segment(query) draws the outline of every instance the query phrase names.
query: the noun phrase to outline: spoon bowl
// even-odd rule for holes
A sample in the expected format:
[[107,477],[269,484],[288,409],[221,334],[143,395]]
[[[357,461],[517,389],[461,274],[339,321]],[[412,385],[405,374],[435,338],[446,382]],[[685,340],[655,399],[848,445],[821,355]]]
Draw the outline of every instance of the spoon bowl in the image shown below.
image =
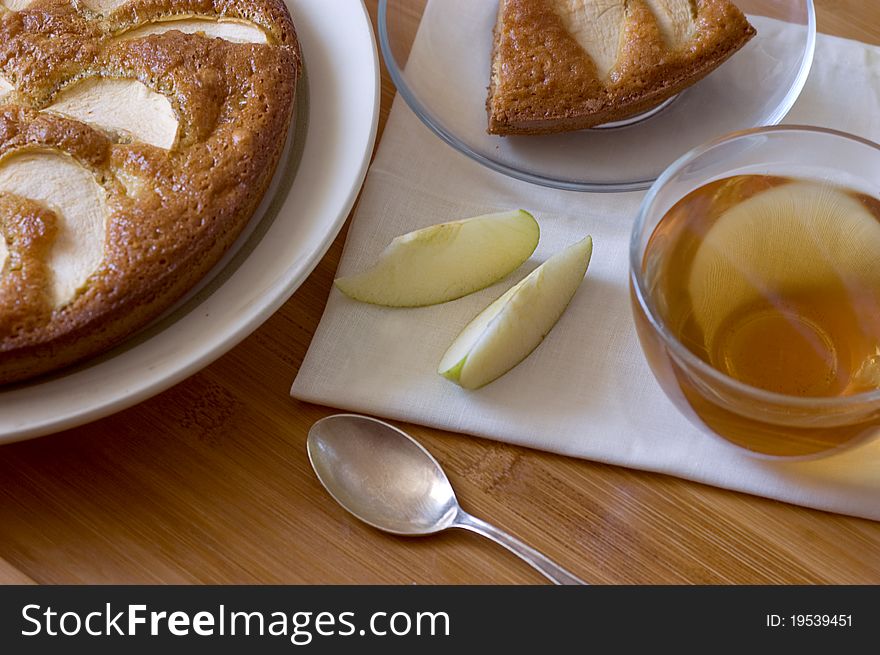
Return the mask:
[[478,533],[509,549],[557,584],[585,584],[540,553],[510,535],[462,510],[446,474],[433,456],[409,435],[390,424],[368,417],[350,414],[341,414],[320,419],[310,429],[307,442],[308,457],[319,480],[335,500],[358,519],[378,529],[397,535],[420,536],[432,534],[454,527]]
[[355,415],[336,415],[317,421],[310,430],[307,445],[309,458],[319,480],[338,503],[362,521],[376,528],[393,534],[415,536],[431,534],[450,527],[458,510],[458,505],[452,486],[440,466],[430,453],[405,433],[387,423]]

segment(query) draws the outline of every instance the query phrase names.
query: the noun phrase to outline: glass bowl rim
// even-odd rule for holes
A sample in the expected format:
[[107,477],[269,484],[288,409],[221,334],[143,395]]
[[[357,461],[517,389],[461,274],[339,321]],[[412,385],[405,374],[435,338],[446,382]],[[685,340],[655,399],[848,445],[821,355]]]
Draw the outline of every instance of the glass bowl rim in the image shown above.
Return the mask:
[[[392,51],[388,26],[388,0],[379,0],[378,15],[379,44],[385,64],[396,90],[424,125],[449,146],[490,169],[518,180],[549,188],[567,191],[601,193],[616,193],[648,190],[659,178],[616,183],[584,182],[574,182],[526,172],[514,167],[499,162],[478,152],[442,125],[412,91],[406,81],[402,69]],[[798,71],[785,97],[765,121],[765,126],[776,126],[784,119],[802,93],[814,61],[817,36],[817,24],[814,0],[803,0],[807,13],[807,41]]]
[[641,271],[643,254],[640,245],[640,238],[650,209],[657,195],[673,176],[699,157],[722,145],[755,135],[775,133],[804,133],[821,134],[854,142],[876,150],[880,155],[880,143],[839,130],[815,126],[794,124],[754,128],[735,132],[716,138],[693,149],[681,157],[667,168],[654,183],[641,203],[631,234],[629,254],[630,281],[635,296],[651,327],[678,360],[715,383],[719,383],[732,390],[773,405],[809,409],[843,409],[858,405],[880,404],[880,389],[848,396],[826,397],[800,397],[768,391],[741,382],[719,371],[702,360],[681,343],[671,332],[647,300],[648,296]]

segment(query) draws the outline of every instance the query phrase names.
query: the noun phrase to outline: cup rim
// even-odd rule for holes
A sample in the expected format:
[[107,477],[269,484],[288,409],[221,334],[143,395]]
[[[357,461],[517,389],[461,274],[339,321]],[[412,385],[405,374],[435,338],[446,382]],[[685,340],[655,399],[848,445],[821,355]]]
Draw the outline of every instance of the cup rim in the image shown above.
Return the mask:
[[694,160],[721,145],[746,137],[758,134],[807,132],[832,136],[868,146],[880,152],[880,143],[839,130],[817,126],[790,124],[755,128],[733,132],[700,145],[685,154],[669,166],[651,186],[641,204],[631,233],[629,258],[631,284],[638,303],[655,333],[659,334],[666,347],[670,348],[673,354],[688,367],[694,369],[714,382],[720,383],[735,391],[774,405],[782,405],[794,408],[837,410],[860,404],[872,404],[880,402],[880,389],[848,396],[826,397],[808,397],[794,396],[765,390],[742,382],[719,371],[694,354],[675,337],[649,301],[642,273],[642,259],[639,243],[649,210],[661,189],[666,186],[669,180]]

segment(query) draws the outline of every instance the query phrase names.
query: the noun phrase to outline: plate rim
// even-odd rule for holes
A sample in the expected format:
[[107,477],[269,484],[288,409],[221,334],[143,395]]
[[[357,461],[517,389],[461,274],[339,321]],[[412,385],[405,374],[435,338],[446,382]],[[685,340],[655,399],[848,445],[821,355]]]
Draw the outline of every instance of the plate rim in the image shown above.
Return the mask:
[[[653,178],[621,183],[605,183],[573,182],[525,172],[490,158],[480,153],[450,132],[438,122],[411,90],[391,49],[388,28],[388,0],[379,0],[378,24],[379,44],[386,67],[397,91],[424,125],[449,146],[491,170],[498,172],[514,179],[557,190],[593,193],[617,193],[645,191],[658,179],[662,171]],[[817,23],[814,0],[802,0],[806,3],[807,17],[807,42],[802,61],[791,87],[785,97],[763,125],[744,128],[771,127],[779,125],[792,108],[803,90],[814,60],[817,35]]]
[[[124,385],[99,395],[96,399],[61,415],[51,415],[51,407],[44,407],[43,415],[38,417],[17,417],[14,410],[0,412],[0,445],[29,440],[86,424],[131,407],[172,387],[221,357],[250,335],[285,304],[318,265],[334,242],[353,208],[363,184],[372,156],[378,131],[381,95],[381,73],[378,48],[370,16],[364,0],[359,0],[360,13],[352,19],[369,44],[370,56],[361,51],[353,52],[328,39],[328,50],[337,52],[336,67],[341,59],[360,61],[360,72],[368,77],[366,83],[372,82],[372,96],[357,108],[363,112],[366,139],[356,153],[345,157],[350,161],[360,158],[346,187],[347,193],[336,196],[323,218],[326,223],[317,229],[324,232],[314,247],[298,254],[271,284],[261,289],[248,315],[219,331],[213,340],[209,340],[192,349],[192,354],[176,366],[153,371],[138,371],[144,378],[134,385]],[[30,393],[42,385],[38,379],[34,384],[0,391],[0,408],[14,406],[8,397],[20,393]],[[341,7],[321,0],[299,0],[305,3],[332,11]],[[314,132],[314,121],[310,120],[304,139],[308,140]],[[164,336],[163,331],[135,348],[141,348]],[[335,127],[352,116],[342,115],[335,118]],[[48,380],[47,384],[64,384],[66,377]],[[291,12],[296,13],[293,5],[298,0],[285,0]],[[279,212],[285,212],[288,197]],[[94,369],[98,369],[106,363],[101,361]],[[308,67],[308,52],[303,53]],[[331,213],[335,215],[332,220],[327,220]],[[229,283],[228,279],[218,289]]]

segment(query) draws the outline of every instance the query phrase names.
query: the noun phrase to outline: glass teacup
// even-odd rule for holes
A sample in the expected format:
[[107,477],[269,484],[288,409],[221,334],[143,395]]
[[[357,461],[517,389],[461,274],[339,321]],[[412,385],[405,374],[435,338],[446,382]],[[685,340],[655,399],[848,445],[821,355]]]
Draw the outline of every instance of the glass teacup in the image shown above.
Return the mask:
[[665,392],[692,421],[753,454],[769,457],[817,457],[857,444],[880,432],[880,199],[880,145],[847,134],[819,128],[784,126],[738,132],[697,148],[672,165],[653,185],[642,204],[632,235],[630,253],[632,305],[638,334],[649,364]]

